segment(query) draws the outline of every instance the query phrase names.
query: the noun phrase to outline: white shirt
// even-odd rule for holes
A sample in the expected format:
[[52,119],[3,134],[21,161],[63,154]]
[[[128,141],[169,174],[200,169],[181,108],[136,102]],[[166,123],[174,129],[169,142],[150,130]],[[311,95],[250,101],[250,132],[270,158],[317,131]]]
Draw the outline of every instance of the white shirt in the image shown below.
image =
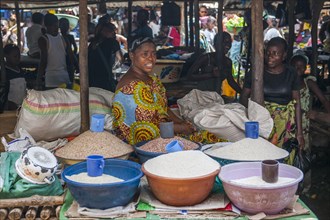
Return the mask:
[[214,43],[214,38],[216,34],[216,31],[214,29],[210,30],[208,29],[206,29],[203,31],[206,38],[209,44],[211,44],[213,47]]
[[65,83],[66,84],[70,83],[69,75],[67,71],[66,58],[65,44],[62,35],[58,34],[57,36],[53,36],[49,34],[46,34],[48,41],[47,39],[48,45],[48,51],[47,64],[45,78],[45,86],[48,87],[57,87],[61,84]]
[[42,26],[38,24],[34,24],[26,30],[26,40],[27,46],[29,49],[29,54],[31,54],[31,55],[35,53],[40,52],[39,46],[38,45],[38,41],[39,39],[42,35]]

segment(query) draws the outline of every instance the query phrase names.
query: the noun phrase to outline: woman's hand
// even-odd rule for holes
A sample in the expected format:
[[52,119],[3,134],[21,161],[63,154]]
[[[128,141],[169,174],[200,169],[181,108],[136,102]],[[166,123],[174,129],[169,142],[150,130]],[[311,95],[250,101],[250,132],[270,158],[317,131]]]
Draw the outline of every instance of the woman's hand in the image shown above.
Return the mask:
[[186,121],[182,121],[184,122],[176,123],[174,125],[174,131],[177,135],[177,133],[187,135],[189,135],[196,131],[196,130],[195,126],[191,123]]
[[296,136],[299,146],[300,150],[303,150],[305,146],[305,142],[304,138],[302,134],[297,134],[297,136]]

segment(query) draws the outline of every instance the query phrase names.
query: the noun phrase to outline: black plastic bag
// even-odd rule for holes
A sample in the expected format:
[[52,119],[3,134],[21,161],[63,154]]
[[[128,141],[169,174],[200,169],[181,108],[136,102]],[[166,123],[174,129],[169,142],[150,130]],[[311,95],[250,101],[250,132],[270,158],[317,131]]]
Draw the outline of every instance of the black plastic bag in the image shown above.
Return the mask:
[[300,149],[297,139],[294,138],[287,141],[283,144],[283,149],[287,150],[290,154],[290,156],[292,152],[294,152],[293,157],[292,165],[300,169],[304,174],[308,171],[309,171],[311,167],[311,163],[310,154],[304,150]]

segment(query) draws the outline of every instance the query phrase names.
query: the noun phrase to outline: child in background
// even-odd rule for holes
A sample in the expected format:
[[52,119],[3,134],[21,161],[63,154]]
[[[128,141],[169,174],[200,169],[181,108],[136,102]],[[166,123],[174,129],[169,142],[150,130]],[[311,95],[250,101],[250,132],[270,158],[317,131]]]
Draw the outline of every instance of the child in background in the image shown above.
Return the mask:
[[164,45],[168,46],[172,46],[177,47],[175,46],[180,46],[181,39],[179,29],[178,31],[178,27],[174,26],[171,26],[169,30],[169,33],[166,41]]
[[4,48],[5,63],[6,73],[6,79],[9,83],[8,102],[8,110],[12,110],[17,109],[17,107],[21,106],[22,103],[26,95],[26,80],[25,80],[23,71],[21,70],[19,66],[20,62],[20,52],[19,47],[13,44],[7,44]]

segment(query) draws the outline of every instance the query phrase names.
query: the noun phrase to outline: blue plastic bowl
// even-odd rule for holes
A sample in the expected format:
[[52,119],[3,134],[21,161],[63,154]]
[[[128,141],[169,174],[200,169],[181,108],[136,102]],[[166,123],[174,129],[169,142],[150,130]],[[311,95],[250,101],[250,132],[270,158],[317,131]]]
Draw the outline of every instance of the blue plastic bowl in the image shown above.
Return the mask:
[[[161,155],[165,154],[167,153],[151,152],[142,150],[139,148],[148,142],[149,141],[143,141],[141,142],[140,142],[135,145],[134,146],[135,151],[138,157],[141,164],[142,164],[148,160]],[[201,145],[199,143],[196,143],[199,147],[193,150],[199,150],[201,149]]]
[[87,165],[86,161],[75,164],[66,168],[62,173],[62,178],[66,183],[73,197],[78,203],[82,207],[98,209],[106,209],[118,206],[124,206],[131,202],[138,190],[140,180],[143,175],[140,164],[131,161],[116,159],[106,159],[103,173],[114,176],[118,178],[124,179],[124,182],[111,183],[107,184],[92,184],[77,182],[68,179],[66,176],[87,172]]

